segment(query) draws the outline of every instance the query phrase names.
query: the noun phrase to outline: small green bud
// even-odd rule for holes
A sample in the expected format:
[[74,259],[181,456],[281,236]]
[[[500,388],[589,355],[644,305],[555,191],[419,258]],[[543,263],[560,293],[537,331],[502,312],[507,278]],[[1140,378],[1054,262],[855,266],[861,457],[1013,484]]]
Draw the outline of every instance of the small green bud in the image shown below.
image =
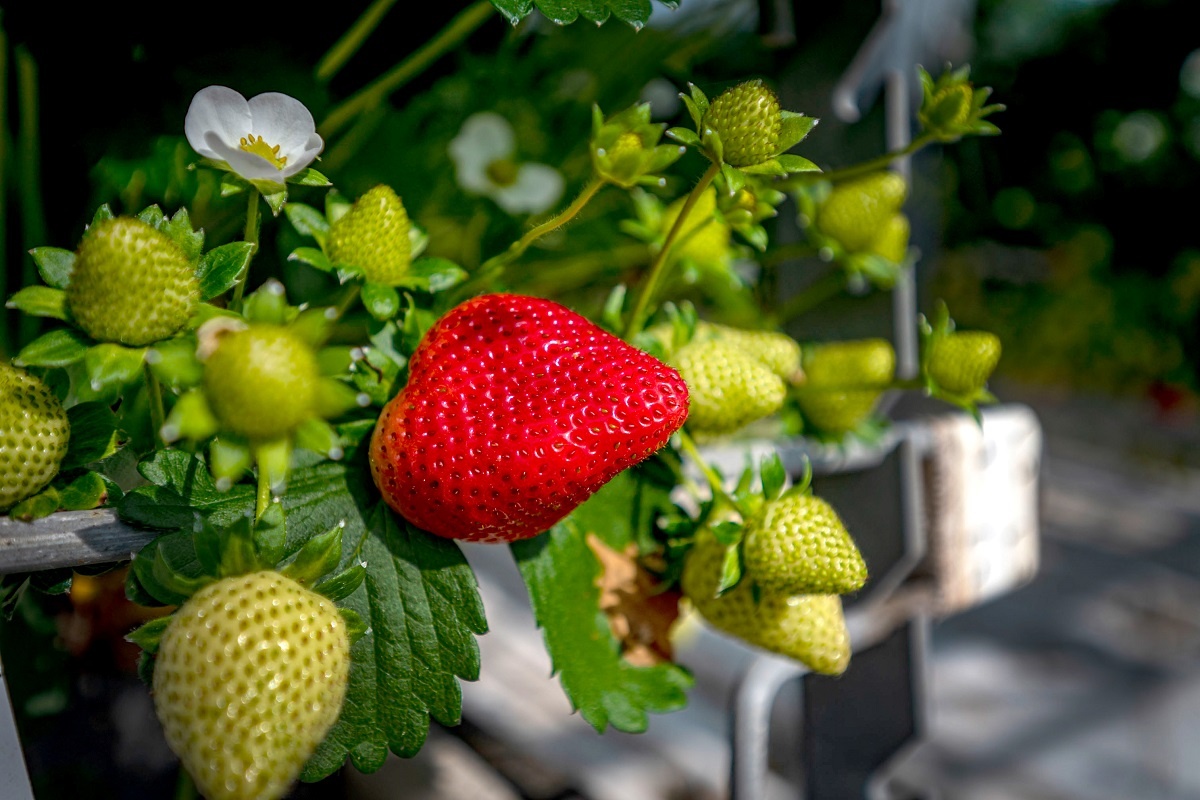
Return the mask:
[[631,188],[638,184],[658,184],[662,181],[658,174],[681,156],[686,148],[675,144],[658,144],[666,125],[650,123],[650,104],[641,104],[633,106],[605,121],[598,107],[593,108],[593,132],[590,150],[596,175],[604,180],[624,188]]

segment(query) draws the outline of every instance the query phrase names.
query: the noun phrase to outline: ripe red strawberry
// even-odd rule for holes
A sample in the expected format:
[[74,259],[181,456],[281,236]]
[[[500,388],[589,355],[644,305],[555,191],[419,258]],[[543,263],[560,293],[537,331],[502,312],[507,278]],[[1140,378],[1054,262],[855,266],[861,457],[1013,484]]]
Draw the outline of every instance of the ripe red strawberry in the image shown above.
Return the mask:
[[219,579],[198,591],[176,611],[161,639],[154,666],[153,680],[155,707],[167,740],[208,800],[274,800],[285,795],[339,716],[346,692],[350,661],[350,642],[345,622],[332,602],[277,572],[263,571]]
[[384,408],[370,443],[370,462],[374,479],[387,503],[412,523],[441,536],[472,541],[506,542],[534,536],[559,521],[618,473],[658,451],[687,418],[688,392],[677,371],[618,339],[571,310],[545,299],[494,293],[475,298],[452,309],[427,332],[410,361],[408,385]]
[[37,493],[53,479],[67,450],[69,431],[68,417],[57,398],[41,381],[25,372],[0,362],[0,512]]

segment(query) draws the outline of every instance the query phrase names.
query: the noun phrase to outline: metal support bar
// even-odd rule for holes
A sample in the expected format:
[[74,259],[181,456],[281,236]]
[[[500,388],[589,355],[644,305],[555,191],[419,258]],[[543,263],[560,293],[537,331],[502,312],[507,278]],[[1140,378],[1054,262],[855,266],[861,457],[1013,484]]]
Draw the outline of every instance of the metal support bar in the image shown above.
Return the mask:
[[0,574],[46,570],[125,561],[162,532],[133,528],[119,521],[116,512],[109,508],[88,511],[60,512],[32,522],[24,522],[0,516]]

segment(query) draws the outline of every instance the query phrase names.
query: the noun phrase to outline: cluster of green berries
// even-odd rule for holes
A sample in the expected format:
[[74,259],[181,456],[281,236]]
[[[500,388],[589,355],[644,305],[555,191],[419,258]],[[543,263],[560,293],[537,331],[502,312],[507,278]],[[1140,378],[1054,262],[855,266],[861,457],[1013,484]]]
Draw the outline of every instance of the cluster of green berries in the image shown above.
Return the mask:
[[730,545],[722,544],[708,528],[701,529],[683,567],[682,589],[699,613],[715,627],[759,647],[794,658],[821,674],[841,674],[850,659],[850,642],[843,614],[840,595],[860,590],[868,577],[865,562],[835,510],[825,501],[799,488],[767,502],[745,521],[740,545],[745,575],[730,591],[718,592]]
[[891,343],[881,338],[815,344],[805,348],[803,360],[805,381],[795,392],[797,403],[807,422],[823,433],[838,436],[855,430],[870,417],[883,393],[893,381],[895,370],[895,353]]
[[908,192],[906,181],[896,172],[882,171],[835,184],[816,211],[815,225],[823,235],[836,241],[845,254],[869,253],[877,255],[894,264],[903,263],[907,256],[910,231],[909,221],[901,211]]

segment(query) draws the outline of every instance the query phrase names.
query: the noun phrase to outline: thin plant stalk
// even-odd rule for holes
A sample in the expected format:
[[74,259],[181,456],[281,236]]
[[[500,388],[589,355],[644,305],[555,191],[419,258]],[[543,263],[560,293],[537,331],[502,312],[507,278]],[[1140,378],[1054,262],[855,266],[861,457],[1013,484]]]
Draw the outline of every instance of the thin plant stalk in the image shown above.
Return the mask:
[[386,97],[403,86],[444,55],[460,45],[489,18],[493,10],[490,0],[477,0],[457,15],[437,34],[387,72],[336,107],[317,128],[326,141],[358,116],[383,102]]
[[270,505],[272,494],[270,476],[260,463],[258,467],[256,498],[256,508],[255,519],[260,519]]
[[840,293],[845,287],[845,277],[840,269],[835,269],[818,279],[783,303],[771,316],[771,327],[780,327],[796,317],[807,312]]
[[[8,37],[2,25],[0,25],[0,297],[7,297],[9,293],[7,286],[7,162],[9,157],[8,138],[9,137],[7,108],[8,104],[7,90],[8,80]],[[9,331],[7,319],[0,317],[0,359],[10,356]]]
[[161,434],[165,421],[165,412],[161,385],[148,362],[143,362],[146,389],[150,410],[154,441],[158,447],[166,447]]
[[319,61],[315,69],[315,78],[322,83],[328,83],[358,50],[375,29],[397,0],[376,0],[367,9]]
[[823,180],[833,182],[843,181],[886,168],[895,160],[909,157],[937,139],[927,134],[918,137],[903,148],[885,153],[872,159],[847,167],[826,172],[799,173],[784,184],[793,187]]
[[696,465],[704,476],[714,498],[724,498],[732,505],[732,501],[724,487],[723,482],[720,477],[699,451],[698,447],[686,429],[681,428],[676,434],[683,450]]
[[252,247],[251,253],[246,265],[239,277],[235,286],[230,306],[235,312],[240,310],[250,270],[251,262],[258,249],[259,239],[259,229],[258,224],[260,193],[257,188],[251,187],[249,191],[248,204],[244,237],[244,241],[251,243]]
[[[38,80],[37,65],[31,53],[22,45],[14,49],[20,119],[17,147],[18,188],[22,227],[23,249],[27,251],[44,243],[47,238],[44,205],[41,184]],[[22,314],[19,330],[19,342],[27,342],[35,336],[40,326],[38,318]],[[21,286],[35,285],[37,276],[36,267],[31,259],[25,258],[23,265]]]
[[669,255],[689,216],[691,211],[720,171],[720,163],[713,162],[687,197],[679,214],[667,235],[662,246],[651,265],[648,277],[639,294],[623,337],[628,340],[641,331],[646,321],[650,304],[664,277],[670,262]]

